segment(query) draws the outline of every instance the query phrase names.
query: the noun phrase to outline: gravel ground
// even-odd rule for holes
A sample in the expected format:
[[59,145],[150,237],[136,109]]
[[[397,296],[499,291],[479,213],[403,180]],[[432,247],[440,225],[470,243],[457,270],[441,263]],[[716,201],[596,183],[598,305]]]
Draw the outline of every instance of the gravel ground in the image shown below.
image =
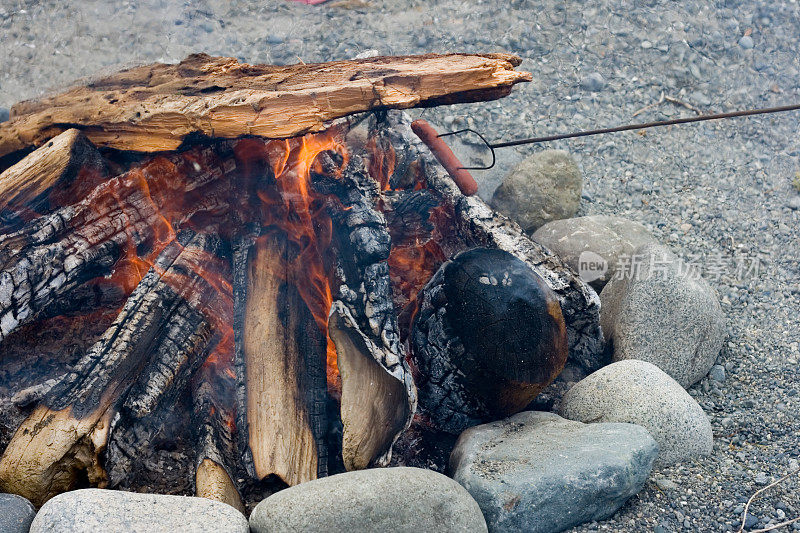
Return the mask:
[[[372,48],[386,54],[458,51],[510,51],[526,59],[521,67],[534,73],[534,80],[501,101],[428,110],[423,115],[443,130],[469,124],[493,139],[504,139],[630,122],[637,110],[656,103],[635,118],[644,121],[691,115],[693,111],[660,95],[709,112],[800,102],[800,5],[795,1],[574,1],[508,2],[500,9],[495,1],[343,0],[313,7],[282,1],[64,1],[18,2],[3,0],[0,5],[0,106],[8,106],[74,80],[135,62],[176,61],[194,51],[233,56],[249,62],[311,62],[348,58]],[[720,295],[730,335],[719,361],[726,371],[724,381],[705,379],[690,391],[711,417],[715,436],[714,455],[701,461],[655,471],[645,490],[608,521],[584,525],[576,531],[721,531],[738,529],[744,501],[756,490],[796,468],[800,445],[798,381],[800,294],[800,132],[798,112],[552,143],[575,154],[585,174],[585,189],[580,214],[616,214],[642,222],[685,259],[698,263]],[[796,475],[767,492],[752,506],[757,528],[800,516],[800,483]],[[500,166],[477,174],[486,198],[512,163],[542,147],[500,151]]]

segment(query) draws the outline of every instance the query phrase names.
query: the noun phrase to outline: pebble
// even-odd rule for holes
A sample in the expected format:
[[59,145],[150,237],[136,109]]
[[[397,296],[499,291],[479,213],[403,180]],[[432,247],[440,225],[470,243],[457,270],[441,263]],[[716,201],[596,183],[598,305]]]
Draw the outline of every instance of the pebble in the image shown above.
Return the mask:
[[711,369],[709,373],[709,377],[713,380],[719,382],[724,382],[726,378],[725,367],[721,365],[714,365]]
[[624,422],[638,424],[646,428],[659,445],[659,455],[656,465],[667,465],[711,454],[713,437],[710,422],[700,406],[677,382],[653,364],[638,360],[624,360],[604,367],[580,381],[564,395],[558,413],[566,418],[583,422]]
[[740,47],[746,50],[748,50],[754,48],[754,42],[751,36],[747,35],[740,38],[738,43]]
[[204,498],[153,494],[146,494],[104,489],[82,489],[60,494],[46,502],[35,517],[29,533],[65,533],[103,531],[119,533],[166,533],[176,531],[191,531],[195,533],[248,533],[248,522],[241,513],[229,505]]
[[754,478],[755,483],[758,485],[766,485],[768,484],[770,480],[769,476],[766,473],[762,472],[758,472]]
[[10,116],[10,110],[4,107],[0,107],[0,123],[4,122],[9,120]]
[[566,420],[552,413],[527,411],[504,420],[470,428],[460,436],[450,458],[450,469],[454,479],[463,485],[478,501],[491,532],[511,532],[524,531],[532,533],[558,532],[586,521],[601,520],[611,515],[629,498],[640,491],[648,476],[657,452],[656,442],[644,428],[638,425],[609,423],[585,424]]
[[0,493],[0,532],[5,533],[28,533],[31,524],[36,514],[34,507],[26,498],[13,494],[6,494]]
[[790,209],[795,210],[796,210],[800,209],[800,196],[793,196],[787,201],[787,205]]
[[668,479],[662,478],[656,478],[655,483],[659,489],[664,490],[662,491],[674,490],[678,488],[678,485],[674,482]]
[[319,531],[342,531],[349,532],[370,531],[403,532],[419,531],[474,532],[487,531],[486,523],[478,505],[463,487],[448,477],[433,471],[416,468],[397,467],[370,469],[343,473],[296,485],[276,493],[257,504],[250,517],[251,533]]
[[580,86],[585,90],[593,92],[598,92],[605,88],[606,82],[603,76],[598,72],[593,72],[585,76],[581,81]]

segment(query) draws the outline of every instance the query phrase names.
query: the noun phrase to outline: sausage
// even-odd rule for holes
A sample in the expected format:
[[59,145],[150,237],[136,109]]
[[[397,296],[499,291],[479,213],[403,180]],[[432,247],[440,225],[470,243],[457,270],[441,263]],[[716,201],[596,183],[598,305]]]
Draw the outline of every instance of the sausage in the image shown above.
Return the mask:
[[463,169],[461,163],[452,151],[442,139],[438,137],[436,130],[425,120],[420,119],[412,122],[411,127],[414,132],[428,147],[439,162],[446,170],[464,195],[471,196],[477,192],[478,188],[476,181],[467,170]]

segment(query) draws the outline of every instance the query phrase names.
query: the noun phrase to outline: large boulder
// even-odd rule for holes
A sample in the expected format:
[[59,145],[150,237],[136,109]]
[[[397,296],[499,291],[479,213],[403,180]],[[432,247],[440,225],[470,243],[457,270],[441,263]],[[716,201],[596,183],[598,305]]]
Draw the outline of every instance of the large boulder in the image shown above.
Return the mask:
[[545,150],[523,160],[507,175],[495,191],[491,201],[492,207],[520,224],[526,232],[531,233],[544,224],[553,220],[569,218],[577,212],[582,191],[582,179],[580,170],[574,160],[567,152],[559,150]]
[[584,424],[566,420],[552,413],[527,411],[504,420],[470,428],[460,436],[450,458],[452,476],[470,492],[482,509],[490,531],[543,533],[561,531],[587,521],[604,519],[614,513],[626,500],[640,491],[648,477],[658,450],[656,443],[644,428],[631,424]]
[[362,470],[344,473],[300,484],[277,493],[265,499],[256,506],[250,518],[250,526],[253,533],[279,532],[368,531],[397,532],[431,531],[448,532],[475,532],[486,531],[486,524],[479,507],[466,490],[451,479],[436,472],[417,468],[398,467]]
[[5,533],[28,533],[32,521],[36,513],[34,507],[26,498],[12,494],[6,494],[2,493],[0,496],[0,532]]
[[596,290],[600,290],[612,276],[618,265],[620,258],[630,257],[639,246],[656,242],[653,236],[642,224],[615,216],[596,215],[552,221],[541,227],[533,234],[532,238],[555,253],[580,275],[584,281],[591,284]]
[[597,371],[579,382],[564,395],[558,412],[566,418],[583,422],[625,422],[641,425],[647,429],[659,445],[658,465],[666,465],[711,454],[713,439],[712,429],[708,418],[699,405],[677,382],[653,364],[637,360],[628,360],[614,363]]
[[145,494],[103,489],[83,489],[60,494],[45,503],[33,521],[30,533],[112,532],[119,533],[164,532],[189,531],[199,533],[245,533],[249,532],[247,519],[237,510],[227,504],[203,498],[152,494]]
[[651,362],[671,376],[686,389],[704,377],[715,363],[725,338],[725,320],[715,292],[698,274],[664,246],[656,244],[648,244],[638,248],[625,265],[619,265],[614,276],[600,293],[601,304],[600,323],[606,339],[613,344],[613,361],[636,359]]

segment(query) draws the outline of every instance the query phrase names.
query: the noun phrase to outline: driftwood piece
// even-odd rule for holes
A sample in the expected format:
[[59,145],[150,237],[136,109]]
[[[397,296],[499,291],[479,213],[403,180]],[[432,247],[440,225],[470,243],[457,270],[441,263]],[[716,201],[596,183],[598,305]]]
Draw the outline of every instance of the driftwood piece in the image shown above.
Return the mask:
[[418,309],[411,331],[412,360],[419,376],[417,383],[420,399],[420,414],[428,418],[432,427],[457,435],[474,425],[507,417],[524,409],[563,369],[568,353],[566,329],[559,304],[554,294],[526,263],[502,250],[478,247],[459,253],[441,267],[420,293]]
[[370,176],[361,155],[352,154],[340,180],[334,180],[341,205],[333,204],[330,209],[339,261],[337,275],[340,286],[329,315],[328,332],[336,347],[337,362],[341,377],[341,417],[343,425],[342,456],[345,468],[349,470],[386,465],[390,459],[392,446],[404,429],[408,427],[416,407],[416,390],[400,339],[396,313],[392,301],[388,262],[391,241],[385,219],[378,209],[380,198],[379,185]]
[[199,213],[212,214],[227,207],[229,182],[222,177],[235,169],[232,160],[220,157],[218,153],[226,148],[221,146],[214,149],[197,149],[168,157],[158,157],[126,173],[103,182],[77,203],[63,207],[26,225],[17,231],[0,236],[0,343],[19,327],[33,320],[60,298],[65,297],[87,280],[107,274],[125,250],[143,248],[150,254],[157,254],[162,246],[174,237],[174,229],[168,221],[182,222]]
[[317,64],[299,64],[285,67],[242,64],[234,59],[195,54],[176,65],[155,64],[129,69],[57,95],[15,105],[12,110],[12,121],[0,124],[0,156],[41,144],[69,127],[80,128],[95,145],[135,151],[163,151],[176,149],[189,134],[198,133],[211,137],[233,138],[245,135],[283,138],[323,130],[327,121],[369,109],[405,108],[495,99],[507,95],[514,84],[532,79],[529,73],[515,71],[519,58],[506,54],[469,55],[463,54],[381,57]]
[[[107,167],[101,155],[88,139],[76,129],[68,129],[51,140],[0,174],[0,213],[11,212],[24,208],[40,214],[49,212],[52,207],[72,203],[69,197],[80,198],[107,177]],[[75,190],[70,190],[74,184]]]

